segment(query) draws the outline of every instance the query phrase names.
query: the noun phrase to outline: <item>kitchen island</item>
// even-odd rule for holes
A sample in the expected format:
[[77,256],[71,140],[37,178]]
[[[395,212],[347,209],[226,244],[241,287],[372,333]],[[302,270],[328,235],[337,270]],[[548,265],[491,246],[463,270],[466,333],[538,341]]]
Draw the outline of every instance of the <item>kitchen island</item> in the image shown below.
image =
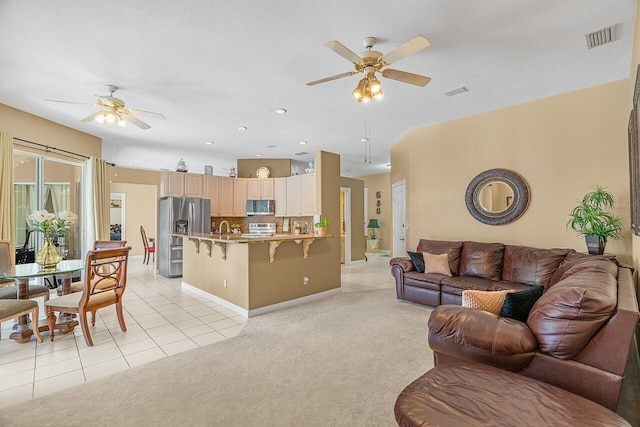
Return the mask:
[[193,291],[245,317],[250,317],[270,311],[306,302],[341,292],[340,239],[332,235],[320,237],[309,234],[302,235],[278,234],[271,236],[250,237],[232,234],[218,235],[207,233],[174,234],[183,238],[183,288]]

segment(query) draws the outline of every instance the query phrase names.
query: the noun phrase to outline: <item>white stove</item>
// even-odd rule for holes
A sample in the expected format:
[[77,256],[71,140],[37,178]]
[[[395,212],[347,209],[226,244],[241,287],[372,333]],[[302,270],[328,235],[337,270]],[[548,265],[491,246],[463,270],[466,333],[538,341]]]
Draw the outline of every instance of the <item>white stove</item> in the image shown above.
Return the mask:
[[274,235],[276,231],[276,223],[250,223],[248,232],[241,235],[244,237],[269,237]]

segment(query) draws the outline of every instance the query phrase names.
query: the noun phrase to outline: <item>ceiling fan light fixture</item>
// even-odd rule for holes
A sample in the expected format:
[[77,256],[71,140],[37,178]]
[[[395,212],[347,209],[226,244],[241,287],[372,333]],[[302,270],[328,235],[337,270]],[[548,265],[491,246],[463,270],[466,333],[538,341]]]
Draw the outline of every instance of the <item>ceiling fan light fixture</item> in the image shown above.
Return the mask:
[[112,113],[107,113],[105,117],[105,122],[108,126],[112,126],[114,125],[116,120],[116,116]]
[[362,95],[362,91],[361,93],[359,86],[353,90],[352,94],[358,101],[361,97]]
[[118,116],[117,119],[119,128],[120,127],[124,127],[128,124],[127,123],[122,117]]
[[377,100],[379,100],[383,98],[383,92],[380,88],[374,95],[373,98]]

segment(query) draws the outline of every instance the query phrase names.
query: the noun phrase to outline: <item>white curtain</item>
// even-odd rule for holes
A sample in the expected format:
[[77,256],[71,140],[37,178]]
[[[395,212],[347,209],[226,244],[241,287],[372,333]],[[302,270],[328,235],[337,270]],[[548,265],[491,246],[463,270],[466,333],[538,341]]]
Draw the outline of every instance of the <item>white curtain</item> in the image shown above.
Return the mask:
[[86,161],[86,170],[84,188],[84,197],[86,209],[84,213],[86,230],[85,243],[85,248],[92,248],[95,240],[109,240],[109,185],[106,172],[107,164],[105,161],[92,157]]
[[15,234],[14,190],[13,175],[13,138],[11,134],[4,132],[0,132],[0,240],[7,240],[14,243]]

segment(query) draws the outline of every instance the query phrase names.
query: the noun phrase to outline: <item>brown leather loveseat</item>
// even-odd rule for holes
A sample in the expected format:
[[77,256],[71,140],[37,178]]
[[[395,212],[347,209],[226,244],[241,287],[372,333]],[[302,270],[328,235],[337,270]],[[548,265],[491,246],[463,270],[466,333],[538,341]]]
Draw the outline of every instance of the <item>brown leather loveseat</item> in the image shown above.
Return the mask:
[[[621,265],[613,257],[585,255],[568,249],[540,249],[496,243],[432,241],[421,240],[417,251],[438,254],[446,253],[452,276],[434,273],[418,273],[410,260],[399,258],[391,259],[392,273],[395,277],[398,297],[436,307],[429,317],[429,345],[433,351],[436,365],[463,360],[491,365],[546,382],[587,398],[615,411],[618,401],[627,359],[639,316],[631,269]],[[542,285],[544,291],[525,318],[520,320],[460,305],[462,292],[467,289],[490,291],[510,289],[521,291]]]

